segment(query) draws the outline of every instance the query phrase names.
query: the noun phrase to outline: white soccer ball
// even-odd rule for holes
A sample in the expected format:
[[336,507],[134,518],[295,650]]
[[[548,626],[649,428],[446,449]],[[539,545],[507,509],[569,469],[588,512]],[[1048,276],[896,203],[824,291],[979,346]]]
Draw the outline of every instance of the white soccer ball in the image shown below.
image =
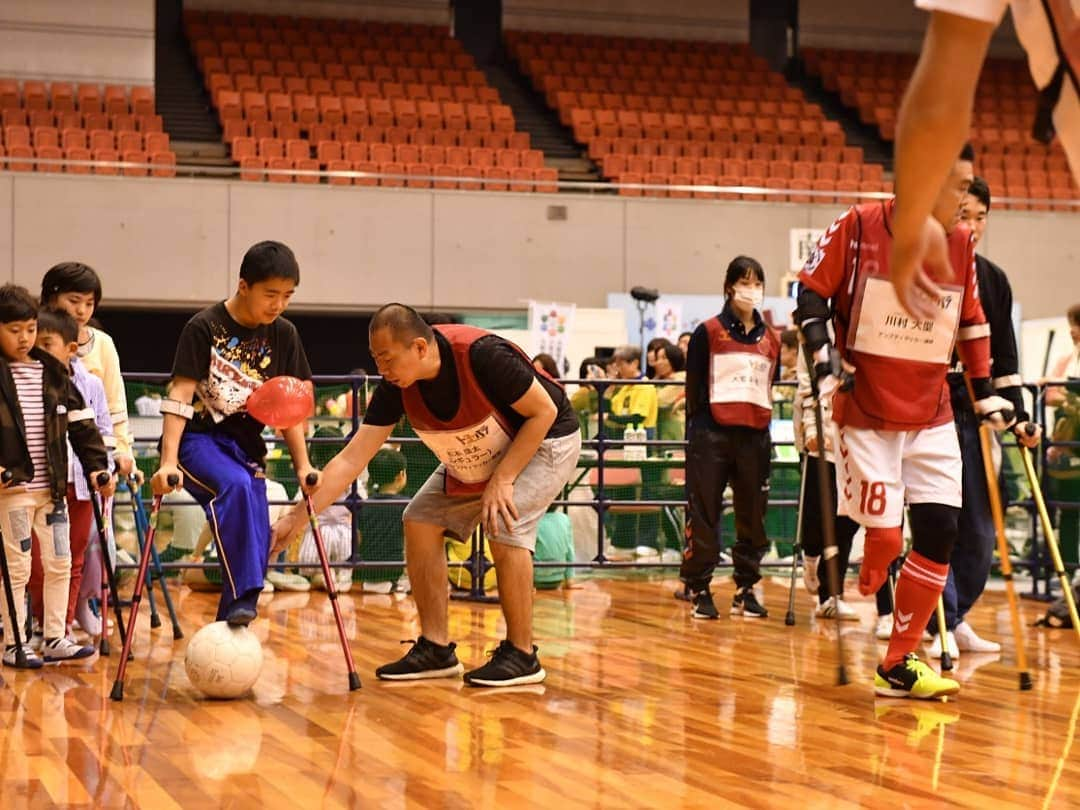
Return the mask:
[[223,699],[236,698],[248,692],[258,678],[262,667],[263,659],[261,644],[253,632],[245,627],[232,627],[222,620],[207,625],[197,632],[188,643],[185,655],[185,668],[191,684],[208,697]]

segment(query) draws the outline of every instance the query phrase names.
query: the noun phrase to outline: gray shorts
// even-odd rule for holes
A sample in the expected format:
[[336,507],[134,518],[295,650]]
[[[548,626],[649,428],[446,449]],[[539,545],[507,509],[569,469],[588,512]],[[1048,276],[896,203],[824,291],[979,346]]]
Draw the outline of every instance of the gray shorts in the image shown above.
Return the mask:
[[[513,485],[514,501],[519,517],[509,532],[499,520],[500,532],[489,540],[534,550],[538,523],[569,480],[577,465],[582,442],[580,431],[568,436],[544,440],[531,461],[521,472]],[[445,491],[445,467],[440,465],[418,491],[404,511],[403,520],[442,526],[450,535],[462,540],[469,538],[481,519],[481,494],[457,496],[447,495]]]

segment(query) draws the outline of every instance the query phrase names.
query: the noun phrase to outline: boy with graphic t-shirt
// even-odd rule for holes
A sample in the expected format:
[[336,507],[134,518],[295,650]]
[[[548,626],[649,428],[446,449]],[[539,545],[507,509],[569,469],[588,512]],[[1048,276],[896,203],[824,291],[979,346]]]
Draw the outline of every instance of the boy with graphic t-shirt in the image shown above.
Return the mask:
[[[168,394],[162,401],[163,426],[160,467],[150,482],[155,495],[184,486],[206,511],[223,567],[223,587],[217,618],[235,626],[246,625],[254,619],[267,568],[270,535],[264,466],[266,448],[261,436],[264,425],[245,412],[246,399],[266,380],[283,375],[310,380],[311,373],[296,327],[282,316],[299,282],[299,267],[291,250],[280,242],[266,241],[250,247],[241,263],[239,284],[233,296],[196,314],[186,325],[178,342]],[[313,492],[319,487],[306,484],[307,475],[316,472],[309,462],[304,423],[282,431],[304,492]],[[174,487],[168,481],[173,475],[178,482]]]

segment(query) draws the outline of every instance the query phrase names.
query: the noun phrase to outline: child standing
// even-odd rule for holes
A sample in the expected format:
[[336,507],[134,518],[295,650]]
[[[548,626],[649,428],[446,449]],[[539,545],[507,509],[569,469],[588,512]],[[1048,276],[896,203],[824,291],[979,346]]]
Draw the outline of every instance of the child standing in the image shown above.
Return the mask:
[[[77,357],[78,323],[64,310],[43,309],[39,312],[36,346],[62,363],[70,371],[71,379],[93,417],[107,450],[113,445],[112,424],[102,381],[87,372]],[[93,518],[93,509],[85,472],[77,456],[68,458],[66,501],[70,530],[71,569],[65,623],[65,630],[69,636],[76,610]],[[41,639],[37,632],[43,625],[43,572],[40,543],[35,541],[32,551],[32,564],[30,581],[31,607],[35,622],[35,632],[31,645],[39,648]],[[80,625],[91,637],[100,633],[100,620],[87,610],[80,614]]]
[[124,479],[134,471],[132,439],[128,422],[127,400],[117,350],[111,337],[102,330],[89,325],[102,296],[102,286],[98,274],[88,265],[78,262],[64,262],[51,268],[42,279],[41,306],[61,309],[69,313],[79,325],[78,356],[85,370],[98,377],[103,383],[112,425],[112,434],[115,438],[115,461],[117,472]]
[[[309,380],[311,373],[296,327],[282,316],[299,282],[299,268],[293,252],[280,242],[264,241],[249,248],[241,263],[239,283],[233,296],[198,313],[186,324],[178,342],[167,397],[162,400],[163,428],[160,465],[150,484],[156,495],[184,486],[205,509],[223,567],[223,588],[217,618],[235,626],[247,625],[255,618],[257,599],[263,588],[271,536],[265,480],[266,447],[261,435],[264,425],[245,412],[246,399],[265,381],[281,374]],[[308,493],[318,489],[318,473],[309,463],[304,422],[283,431],[302,488]],[[314,472],[317,483],[308,486],[305,479]]]
[[[361,506],[358,517],[360,540],[358,559],[362,561],[398,561],[404,559],[404,538],[402,516],[405,506],[401,505]],[[380,500],[405,497],[402,493],[408,482],[405,456],[398,450],[385,447],[375,454],[368,465],[368,487],[370,495],[368,502]],[[391,592],[403,573],[402,567],[357,568],[355,578],[362,582],[363,590],[371,592]]]
[[[64,365],[35,345],[38,312],[36,303],[25,288],[10,284],[0,287],[0,473],[10,473],[10,480],[0,480],[0,523],[17,613],[12,617],[5,599],[3,605],[5,628],[25,626],[25,591],[31,568],[31,532],[36,533],[41,543],[44,576],[44,643],[41,657],[26,644],[24,667],[39,668],[44,663],[85,658],[93,654],[93,647],[81,647],[66,639],[65,620],[70,571],[69,524],[64,502],[67,486],[67,444],[69,439],[95,489],[108,496],[114,490],[111,478],[104,486],[97,483],[98,474],[108,469],[107,452],[89,411]],[[17,667],[17,647],[7,638],[2,663]]]

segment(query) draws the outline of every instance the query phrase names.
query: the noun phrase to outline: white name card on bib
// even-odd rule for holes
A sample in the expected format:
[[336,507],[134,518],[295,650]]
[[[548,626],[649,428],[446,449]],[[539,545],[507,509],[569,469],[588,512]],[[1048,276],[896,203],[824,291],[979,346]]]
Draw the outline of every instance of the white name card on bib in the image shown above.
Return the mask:
[[710,403],[722,404],[739,403],[747,403],[771,410],[770,388],[772,364],[770,359],[761,355],[742,352],[712,354],[711,360],[710,393]]
[[462,430],[416,430],[417,435],[445,466],[453,477],[464,484],[473,484],[486,481],[491,477],[511,439],[493,414],[483,421]]
[[963,294],[961,288],[947,288],[939,302],[938,315],[932,319],[924,320],[913,318],[903,308],[890,281],[882,278],[866,277],[859,306],[857,326],[849,340],[849,347],[859,352],[897,359],[933,363],[948,363],[951,359]]

